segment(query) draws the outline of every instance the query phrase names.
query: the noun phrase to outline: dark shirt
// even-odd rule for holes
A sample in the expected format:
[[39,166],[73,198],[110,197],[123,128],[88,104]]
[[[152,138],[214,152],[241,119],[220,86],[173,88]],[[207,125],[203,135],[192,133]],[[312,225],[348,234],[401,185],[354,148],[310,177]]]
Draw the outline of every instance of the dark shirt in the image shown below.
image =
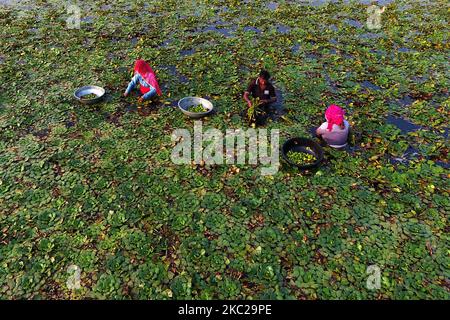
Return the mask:
[[258,79],[252,81],[251,82],[248,87],[247,91],[251,94],[253,98],[258,98],[261,100],[268,100],[274,97],[276,97],[275,89],[273,85],[269,82],[267,80],[266,84],[266,88],[262,91],[258,83]]

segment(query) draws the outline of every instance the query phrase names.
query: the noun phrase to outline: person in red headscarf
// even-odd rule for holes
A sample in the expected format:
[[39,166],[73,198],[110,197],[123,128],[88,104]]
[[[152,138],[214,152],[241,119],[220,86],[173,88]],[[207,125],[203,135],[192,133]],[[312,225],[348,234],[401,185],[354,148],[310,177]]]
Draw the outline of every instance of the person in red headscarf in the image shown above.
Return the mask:
[[124,94],[125,98],[129,94],[131,90],[139,84],[140,88],[140,91],[142,95],[139,99],[140,102],[151,98],[157,94],[159,97],[162,93],[157,80],[154,72],[148,63],[143,60],[136,60],[134,70],[134,75],[127,88]]
[[325,113],[325,117],[326,121],[316,130],[316,134],[326,142],[330,147],[337,148],[344,148],[347,144],[350,128],[349,123],[344,119],[345,111],[340,107],[336,105],[330,105],[327,109]]

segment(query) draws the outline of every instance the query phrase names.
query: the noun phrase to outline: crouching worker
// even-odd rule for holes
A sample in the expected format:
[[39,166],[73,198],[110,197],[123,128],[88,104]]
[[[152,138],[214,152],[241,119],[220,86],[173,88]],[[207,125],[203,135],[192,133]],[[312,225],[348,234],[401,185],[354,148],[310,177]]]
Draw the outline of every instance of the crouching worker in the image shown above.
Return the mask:
[[340,107],[336,105],[332,105],[327,108],[325,113],[325,117],[326,121],[316,130],[316,135],[320,138],[324,140],[330,147],[339,149],[346,148],[350,130],[350,125],[344,118],[345,111]]
[[139,102],[150,99],[157,94],[159,97],[162,93],[157,80],[155,74],[149,64],[143,60],[136,60],[134,70],[134,75],[126,90],[124,94],[125,98],[139,83],[140,88],[139,88],[142,95],[139,99]]
[[[254,109],[257,115],[255,120],[259,126],[260,125],[263,124],[267,118],[270,111],[270,106],[277,101],[277,98],[274,86],[270,83],[270,75],[268,71],[262,70],[257,78],[251,81],[247,89],[244,93],[243,97],[248,106],[248,110]],[[254,102],[259,104],[257,106],[253,106]]]

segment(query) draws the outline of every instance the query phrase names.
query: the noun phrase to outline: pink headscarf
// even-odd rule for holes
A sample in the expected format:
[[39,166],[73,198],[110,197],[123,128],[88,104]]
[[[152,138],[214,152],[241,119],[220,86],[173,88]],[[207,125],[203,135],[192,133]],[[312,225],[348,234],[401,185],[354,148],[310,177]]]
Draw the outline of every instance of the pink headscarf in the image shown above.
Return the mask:
[[325,117],[328,123],[328,128],[327,126],[328,131],[332,131],[332,128],[334,124],[335,124],[339,126],[343,124],[345,111],[340,107],[336,105],[330,105],[327,109],[325,113]]
[[[143,60],[136,60],[134,70],[135,74],[138,73],[145,79],[145,81],[156,89],[158,95],[159,95],[163,94],[160,88],[154,72],[148,63]],[[151,89],[141,86],[140,85],[140,90],[142,94],[148,93],[147,92]]]

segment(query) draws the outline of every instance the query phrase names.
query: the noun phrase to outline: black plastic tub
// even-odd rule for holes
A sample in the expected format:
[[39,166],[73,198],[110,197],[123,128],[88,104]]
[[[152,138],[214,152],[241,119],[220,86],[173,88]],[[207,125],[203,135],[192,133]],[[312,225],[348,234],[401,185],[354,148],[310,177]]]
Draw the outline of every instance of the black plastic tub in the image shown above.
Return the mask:
[[[307,138],[298,137],[292,138],[286,141],[283,145],[281,150],[283,159],[289,164],[302,170],[313,169],[319,167],[319,166],[323,160],[323,149],[319,144],[312,140]],[[287,154],[289,151],[309,153],[315,156],[316,160],[314,163],[306,165],[298,165],[293,162],[288,158]],[[309,148],[310,150],[306,149]]]

